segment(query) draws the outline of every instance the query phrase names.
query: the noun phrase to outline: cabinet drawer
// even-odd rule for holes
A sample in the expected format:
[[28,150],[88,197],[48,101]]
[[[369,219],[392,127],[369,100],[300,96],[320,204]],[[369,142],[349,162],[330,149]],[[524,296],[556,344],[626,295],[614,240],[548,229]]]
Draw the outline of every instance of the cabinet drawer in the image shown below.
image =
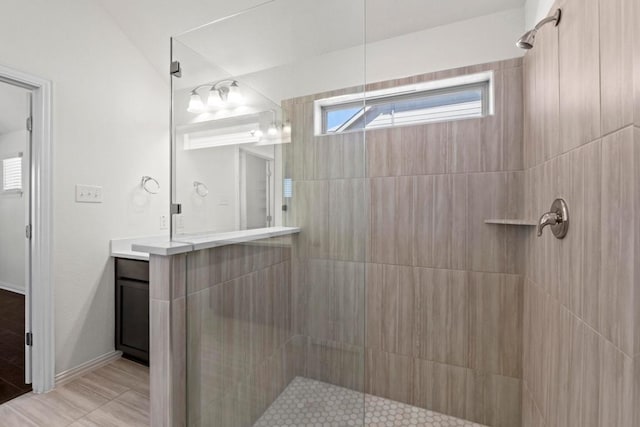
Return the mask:
[[118,258],[116,260],[116,280],[121,278],[149,282],[149,263],[146,261],[133,260]]

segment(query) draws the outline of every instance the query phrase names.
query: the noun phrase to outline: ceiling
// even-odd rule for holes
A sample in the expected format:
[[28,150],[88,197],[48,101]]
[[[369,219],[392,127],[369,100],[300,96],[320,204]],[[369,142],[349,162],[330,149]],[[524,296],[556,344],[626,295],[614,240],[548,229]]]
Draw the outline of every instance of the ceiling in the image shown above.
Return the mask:
[[[163,76],[167,76],[167,65],[169,61],[169,38],[210,22],[270,1],[257,0],[183,0],[179,2],[168,0],[96,0],[113,18],[127,36]],[[367,41],[372,42],[493,13],[509,9],[523,7],[525,0],[366,0],[366,27]],[[348,8],[329,9],[327,0],[308,0],[296,2],[292,0],[276,0],[268,8],[275,10],[290,5],[285,16],[296,16],[296,26],[319,30],[325,35],[344,35],[345,31],[355,33],[359,30],[355,25],[345,29],[344,22],[354,22],[362,27],[362,0],[340,1],[344,5],[352,6]],[[348,40],[356,38],[353,33],[346,37],[331,37],[320,50],[343,47],[340,43],[348,45]],[[300,40],[297,47],[302,48],[313,40],[313,31],[308,31],[312,35],[305,40]],[[269,30],[272,34],[278,30],[278,25],[272,25]],[[236,28],[234,34],[242,35],[242,28]],[[193,40],[197,39],[193,34],[182,36]],[[306,4],[302,10],[301,2]],[[361,32],[358,37],[362,40]]]
[[27,90],[6,83],[0,82],[0,135],[11,132],[25,129],[25,122],[28,115],[27,105]]

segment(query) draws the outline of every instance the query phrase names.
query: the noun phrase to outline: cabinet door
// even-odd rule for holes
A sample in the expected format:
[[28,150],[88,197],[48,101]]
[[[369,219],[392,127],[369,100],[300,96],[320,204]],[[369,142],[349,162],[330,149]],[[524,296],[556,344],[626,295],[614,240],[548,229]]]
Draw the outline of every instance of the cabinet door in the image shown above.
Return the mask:
[[118,313],[120,324],[118,342],[124,352],[148,362],[149,340],[149,287],[148,283],[133,281],[125,279],[119,279],[117,282],[119,293],[119,313]]

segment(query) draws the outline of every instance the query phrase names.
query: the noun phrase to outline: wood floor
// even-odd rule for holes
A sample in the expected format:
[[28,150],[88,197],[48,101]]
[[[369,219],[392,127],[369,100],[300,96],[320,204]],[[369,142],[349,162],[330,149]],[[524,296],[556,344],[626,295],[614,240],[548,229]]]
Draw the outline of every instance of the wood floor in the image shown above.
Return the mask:
[[124,359],[120,359],[62,386],[46,394],[39,395],[31,393],[19,397],[0,406],[0,426],[5,427],[132,427],[149,427],[149,368]]
[[24,342],[25,297],[20,294],[0,289],[0,404],[31,391],[31,386],[24,384],[25,357]]

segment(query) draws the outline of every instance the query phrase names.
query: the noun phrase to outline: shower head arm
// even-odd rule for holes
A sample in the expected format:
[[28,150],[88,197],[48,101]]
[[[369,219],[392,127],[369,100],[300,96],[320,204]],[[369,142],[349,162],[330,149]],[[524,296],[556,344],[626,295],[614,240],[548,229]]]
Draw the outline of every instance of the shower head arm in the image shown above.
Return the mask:
[[561,9],[557,9],[554,15],[547,16],[547,17],[543,19],[534,27],[534,31],[536,31],[536,32],[542,27],[548,23],[553,22],[555,22],[555,26],[558,26],[560,22],[561,18]]

